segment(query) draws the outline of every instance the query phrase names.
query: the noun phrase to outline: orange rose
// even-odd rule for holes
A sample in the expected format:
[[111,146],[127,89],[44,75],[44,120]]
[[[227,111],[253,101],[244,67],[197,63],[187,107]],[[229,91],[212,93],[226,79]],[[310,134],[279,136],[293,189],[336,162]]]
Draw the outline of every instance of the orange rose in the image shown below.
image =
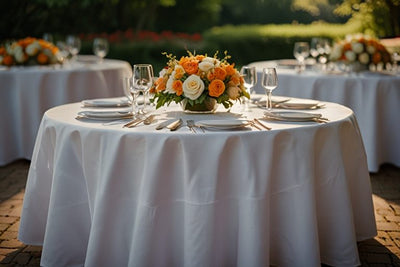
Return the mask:
[[347,51],[352,49],[352,47],[350,43],[345,43],[343,46],[343,51]]
[[198,61],[194,58],[188,58],[190,59],[186,60],[181,64],[184,69],[189,75],[196,74],[198,71]]
[[215,78],[223,81],[226,77],[227,74],[225,70],[221,67],[216,67],[214,70],[214,72]]
[[176,93],[178,96],[182,95],[183,91],[183,84],[181,80],[175,80],[172,84],[172,88]]
[[44,64],[48,63],[49,58],[48,57],[48,56],[43,53],[39,53],[37,57],[37,60],[39,64]]
[[159,77],[156,81],[155,83],[156,87],[156,92],[158,92],[162,91],[166,89],[166,79],[162,78],[164,77]]
[[203,55],[197,55],[195,56],[196,60],[201,61],[206,57]]
[[207,73],[207,78],[210,82],[211,81],[215,79],[215,77],[214,73],[210,71],[210,72]]
[[237,75],[233,75],[230,80],[229,83],[230,86],[236,86],[240,84],[241,82],[241,76]]
[[10,66],[14,63],[13,58],[13,57],[9,55],[6,55],[3,59],[3,64],[7,66]]
[[227,65],[225,66],[224,67],[225,72],[226,70],[226,75],[231,76],[235,74],[235,72],[234,65]]
[[225,85],[223,81],[218,79],[215,79],[210,83],[208,88],[209,90],[209,95],[211,96],[218,97],[224,93],[225,89]]
[[375,52],[377,53],[374,53],[372,57],[372,61],[374,64],[378,64],[381,60],[382,58],[380,53],[379,52]]

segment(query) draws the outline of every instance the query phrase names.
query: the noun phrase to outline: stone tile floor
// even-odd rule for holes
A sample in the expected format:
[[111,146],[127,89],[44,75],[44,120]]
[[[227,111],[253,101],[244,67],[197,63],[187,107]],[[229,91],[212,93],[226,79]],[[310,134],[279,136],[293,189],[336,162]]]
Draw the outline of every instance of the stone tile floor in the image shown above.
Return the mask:
[[[361,242],[358,245],[362,266],[400,266],[400,169],[392,165],[383,165],[378,173],[371,173],[371,182],[373,193],[373,199],[378,232],[378,236],[372,239]],[[12,163],[0,168],[0,266],[40,266],[41,247],[32,246],[28,246],[18,241],[17,237],[25,185],[30,162],[25,160],[21,160]]]

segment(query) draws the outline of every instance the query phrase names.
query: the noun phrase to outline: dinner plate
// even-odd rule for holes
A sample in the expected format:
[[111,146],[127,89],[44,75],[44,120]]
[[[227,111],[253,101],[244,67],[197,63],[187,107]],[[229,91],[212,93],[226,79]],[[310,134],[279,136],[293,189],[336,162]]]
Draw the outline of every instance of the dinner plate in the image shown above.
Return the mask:
[[116,98],[104,98],[94,99],[84,100],[81,102],[83,107],[123,107],[130,106],[130,103],[127,98],[124,98],[118,97]]
[[310,101],[304,100],[300,101],[290,101],[286,102],[278,103],[280,108],[295,109],[311,109],[317,107],[317,106],[319,103],[320,102],[316,101],[308,100]]
[[316,119],[321,118],[321,114],[310,113],[300,112],[284,111],[278,112],[266,112],[264,113],[267,118],[284,121],[294,121],[298,122],[305,121],[312,121]]
[[227,120],[208,120],[198,121],[196,124],[196,125],[206,127],[221,129],[232,129],[241,128],[246,126],[249,125],[249,122],[245,120],[229,119]]
[[[284,103],[291,100],[291,98],[280,96],[272,96],[271,100],[273,105]],[[265,97],[261,99],[254,99],[254,102],[259,105],[265,106],[266,105],[266,101]]]
[[98,120],[105,120],[118,119],[131,118],[133,114],[129,111],[81,111],[79,112],[78,113],[78,118],[84,118]]

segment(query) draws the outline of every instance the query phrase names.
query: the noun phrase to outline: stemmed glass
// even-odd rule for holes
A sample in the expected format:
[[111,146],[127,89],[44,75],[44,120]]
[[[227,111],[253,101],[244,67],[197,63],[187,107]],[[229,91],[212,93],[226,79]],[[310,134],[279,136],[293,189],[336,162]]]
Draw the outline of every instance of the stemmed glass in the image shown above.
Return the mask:
[[137,101],[136,101],[138,94],[139,96],[139,91],[133,89],[133,82],[132,77],[124,77],[123,84],[124,93],[128,99],[129,103],[131,103],[133,117],[136,117],[137,113]]
[[262,85],[266,91],[267,97],[266,106],[267,110],[271,110],[272,108],[272,92],[278,85],[278,79],[277,75],[276,70],[275,68],[263,68],[262,79]]
[[299,63],[299,67],[298,72],[302,72],[305,68],[305,59],[310,55],[310,51],[309,44],[306,42],[296,42],[294,46],[294,48],[293,52],[294,56],[297,60]]
[[100,58],[100,61],[103,61],[103,58],[107,55],[109,48],[109,44],[106,38],[95,38],[93,42],[93,51],[96,56]]
[[[245,87],[250,95],[255,92],[252,89],[257,82],[257,77],[256,68],[254,67],[247,66],[243,66],[240,71],[240,74],[243,78]],[[248,107],[248,102],[249,101],[245,100],[245,108],[247,111]]]
[[66,38],[66,43],[69,49],[70,54],[71,54],[73,59],[76,59],[76,57],[79,52],[81,48],[81,41],[79,38],[79,37],[72,35],[68,35]]
[[[138,111],[142,114],[146,113],[146,96],[149,90],[153,84],[153,80],[154,74],[153,70],[152,65],[148,64],[135,64],[133,70],[133,77],[132,90],[135,91],[141,92],[143,95],[144,101],[143,108]],[[136,101],[136,99],[133,100]]]

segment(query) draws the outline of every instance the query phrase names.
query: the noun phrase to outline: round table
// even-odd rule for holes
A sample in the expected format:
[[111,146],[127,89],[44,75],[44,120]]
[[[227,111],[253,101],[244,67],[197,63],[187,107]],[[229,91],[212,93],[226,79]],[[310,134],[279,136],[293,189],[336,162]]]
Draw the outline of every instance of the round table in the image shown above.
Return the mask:
[[0,166],[20,158],[31,159],[34,143],[41,119],[45,111],[52,107],[67,103],[93,98],[119,96],[124,95],[122,88],[122,77],[130,75],[132,66],[127,62],[118,60],[106,59],[102,62],[98,62],[95,58],[88,56],[80,56],[76,62],[69,63],[64,66],[40,66],[4,68],[0,69],[0,98],[3,102],[0,106],[0,147]]
[[[395,164],[400,167],[400,122],[398,115],[400,112],[400,75],[396,75],[388,73],[375,73],[371,72],[351,73],[326,73],[319,71],[315,71],[312,66],[308,66],[307,70],[300,74],[295,71],[291,60],[279,60],[275,61],[262,61],[249,64],[256,67],[259,77],[258,81],[261,81],[261,71],[263,67],[269,66],[273,66],[277,67],[279,83],[278,87],[274,90],[273,94],[304,98],[308,98],[339,103],[352,109],[356,115],[367,155],[368,165],[370,172],[378,172],[380,164],[387,163]],[[255,86],[256,92],[263,93],[264,91],[260,82]]]
[[141,124],[133,128],[122,128],[123,122],[76,120],[76,115],[82,109],[79,103],[58,106],[47,111],[41,123],[28,177],[18,238],[26,244],[43,245],[41,265],[48,266],[193,266],[320,266],[321,262],[334,266],[355,266],[360,264],[356,242],[376,236],[376,230],[369,177],[365,153],[355,117],[351,110],[338,104],[326,102],[324,108],[307,112],[320,113],[330,121],[326,123],[261,120],[273,130],[262,130],[252,127],[228,130],[207,129],[203,132],[191,133],[186,125],[175,131],[154,129],[160,122],[172,118],[193,119],[197,124],[201,120],[262,119],[264,110],[252,105],[249,111],[243,112],[238,105],[229,112],[220,109],[214,114],[186,114],[176,105],[156,111],[157,122],[147,125]]

